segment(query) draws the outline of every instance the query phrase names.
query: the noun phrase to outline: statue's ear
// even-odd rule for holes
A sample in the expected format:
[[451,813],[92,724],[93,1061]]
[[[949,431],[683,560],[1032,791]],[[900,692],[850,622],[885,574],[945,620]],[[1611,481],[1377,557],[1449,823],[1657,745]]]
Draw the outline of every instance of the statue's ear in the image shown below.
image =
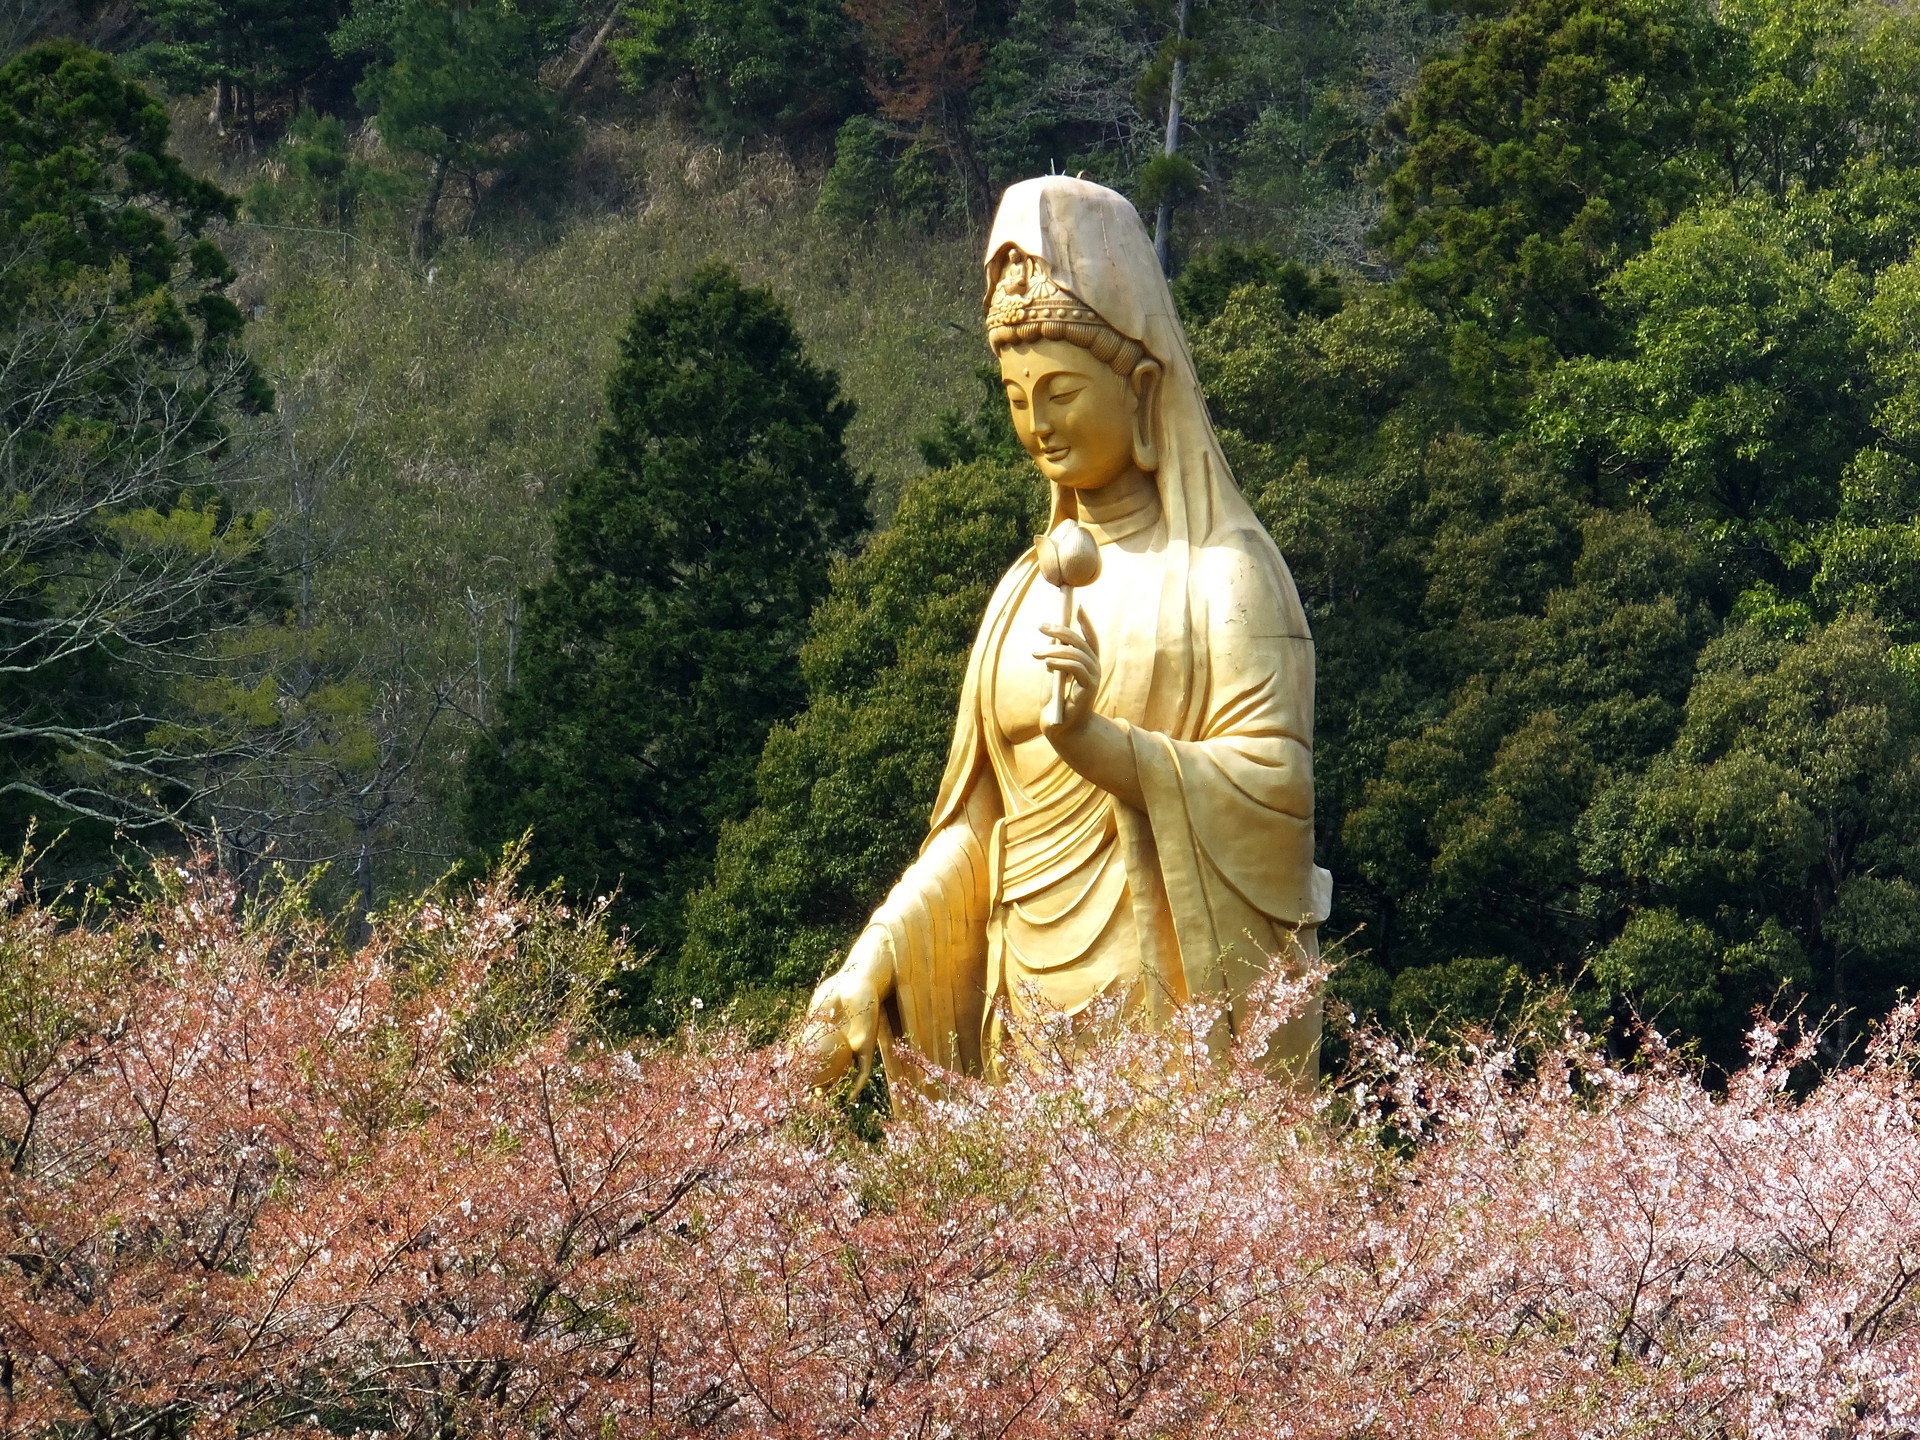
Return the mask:
[[1151,473],[1158,470],[1160,442],[1157,399],[1164,371],[1155,360],[1142,360],[1133,369],[1129,382],[1135,401],[1133,409],[1133,461],[1140,470]]

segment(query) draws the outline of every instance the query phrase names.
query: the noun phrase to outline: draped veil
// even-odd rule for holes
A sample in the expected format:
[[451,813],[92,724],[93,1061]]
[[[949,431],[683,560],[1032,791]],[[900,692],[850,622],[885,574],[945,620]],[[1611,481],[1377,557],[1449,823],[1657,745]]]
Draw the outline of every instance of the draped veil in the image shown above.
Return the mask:
[[[986,250],[989,296],[1012,247],[1044,261],[1050,276],[1163,367],[1154,418],[1164,539],[1155,641],[1104,655],[1100,709],[1129,729],[1147,811],[1117,806],[1149,1013],[1203,994],[1237,1002],[1252,975],[1293,936],[1312,954],[1316,927],[1330,911],[1331,876],[1314,865],[1311,803],[1300,804],[1299,747],[1310,751],[1314,661],[1309,628],[1286,564],[1236,485],[1215,436],[1169,289],[1139,215],[1123,196],[1087,181],[1050,176],[1011,186],[1002,200]],[[999,979],[990,973],[986,929],[995,902],[990,809],[975,792],[994,783],[982,756],[981,673],[1036,565],[1030,550],[1004,578],[990,603],[970,659],[951,750],[921,856],[871,922],[887,931],[896,976],[881,1045],[892,1081],[909,1084],[891,1041],[896,1034],[942,1064],[977,1072],[992,1061],[984,1021]],[[1275,1049],[1311,1063],[1319,1029],[1317,1012],[1278,1037]],[[1075,494],[1054,486],[1053,522],[1076,515]]]

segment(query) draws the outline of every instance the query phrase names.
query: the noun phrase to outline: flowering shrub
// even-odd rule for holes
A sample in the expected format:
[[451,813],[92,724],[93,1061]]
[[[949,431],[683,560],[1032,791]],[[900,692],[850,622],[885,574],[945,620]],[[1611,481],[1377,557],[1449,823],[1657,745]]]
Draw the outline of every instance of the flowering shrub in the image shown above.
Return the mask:
[[[1659,1054],[1632,1074],[1610,1066],[1576,1035],[1522,1059],[1490,1048],[1426,1060],[1375,1040],[1347,1089],[1307,1095],[1268,1075],[1248,1046],[1199,1084],[1192,1036],[1126,1032],[1084,1059],[1044,1032],[998,1090],[956,1080],[864,1141],[774,1053],[715,1028],[666,1047],[622,1050],[593,1033],[584,1003],[619,958],[596,923],[497,878],[463,903],[428,904],[389,918],[357,954],[336,953],[297,901],[248,908],[216,875],[170,870],[152,901],[84,928],[63,925],[9,872],[0,929],[0,1425],[8,1436],[222,1436],[288,1428],[443,1437],[726,1435],[1359,1437],[1895,1435],[1920,1416],[1912,1286],[1920,1271],[1915,1014],[1900,1011],[1862,1063],[1797,1099],[1785,1083],[1804,1053],[1759,1028],[1753,1064],[1717,1096]],[[1262,1002],[1276,1015],[1301,998],[1280,986]]]

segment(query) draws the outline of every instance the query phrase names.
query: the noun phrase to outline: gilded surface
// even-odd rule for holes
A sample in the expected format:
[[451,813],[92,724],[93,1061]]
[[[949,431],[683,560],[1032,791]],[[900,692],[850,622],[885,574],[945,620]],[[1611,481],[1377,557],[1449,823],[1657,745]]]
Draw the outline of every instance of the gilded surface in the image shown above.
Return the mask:
[[[993,595],[971,656],[949,759],[926,843],[839,968],[815,991],[808,1033],[825,1081],[880,1052],[895,1085],[911,1084],[897,1039],[951,1068],[991,1074],[1007,1042],[999,1017],[1045,1010],[1077,1014],[1105,993],[1153,1017],[1196,995],[1225,1000],[1231,1029],[1248,986],[1274,958],[1309,956],[1330,907],[1331,880],[1312,860],[1313,643],[1286,564],[1238,491],[1213,434],[1171,299],[1140,218],[1120,195],[1087,182],[1052,176],[1012,187],[1003,200],[987,250],[987,321],[1017,432],[1053,490],[1054,539],[1098,542],[1096,578],[1066,591],[1049,582],[1033,549],[1016,562]],[[1310,1072],[1318,1042],[1317,1010],[1274,1037],[1276,1058]]]

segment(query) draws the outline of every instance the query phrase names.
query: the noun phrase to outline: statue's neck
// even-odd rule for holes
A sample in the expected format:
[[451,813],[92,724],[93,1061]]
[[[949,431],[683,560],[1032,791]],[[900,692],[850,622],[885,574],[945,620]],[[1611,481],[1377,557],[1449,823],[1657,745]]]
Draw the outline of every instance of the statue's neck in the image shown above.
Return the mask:
[[1160,512],[1159,492],[1154,477],[1136,468],[1131,469],[1102,487],[1075,492],[1080,520],[1100,543],[1110,543],[1147,530],[1157,522]]

